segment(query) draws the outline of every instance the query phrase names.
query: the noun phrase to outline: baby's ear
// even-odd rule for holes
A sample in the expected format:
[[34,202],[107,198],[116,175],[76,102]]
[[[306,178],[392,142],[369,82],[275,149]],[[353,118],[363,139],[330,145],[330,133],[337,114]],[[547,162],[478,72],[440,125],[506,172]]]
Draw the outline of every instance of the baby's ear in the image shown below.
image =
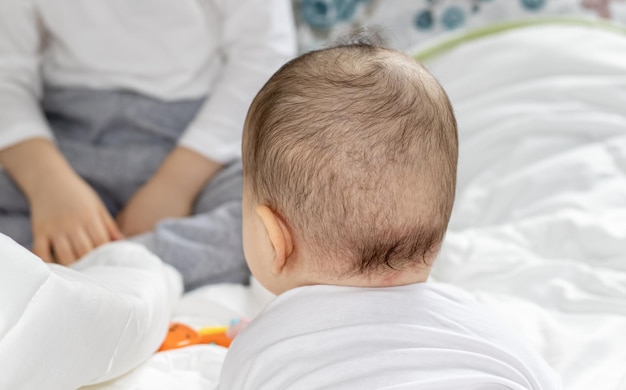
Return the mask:
[[276,277],[284,270],[288,260],[294,249],[292,236],[287,226],[280,216],[273,211],[266,205],[261,205],[256,208],[256,212],[262,221],[271,244],[273,248],[273,256],[271,270]]

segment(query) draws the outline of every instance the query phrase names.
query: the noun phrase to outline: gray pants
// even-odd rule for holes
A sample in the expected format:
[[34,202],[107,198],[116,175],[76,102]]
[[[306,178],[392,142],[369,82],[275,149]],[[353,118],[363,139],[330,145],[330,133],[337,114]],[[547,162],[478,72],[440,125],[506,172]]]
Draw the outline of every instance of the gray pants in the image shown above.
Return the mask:
[[[187,127],[203,103],[203,99],[169,102],[163,102],[128,92],[75,89],[48,89],[44,93],[42,107],[60,149],[76,172],[94,188],[113,217],[120,211],[129,199],[153,174],[174,147],[180,135]],[[164,220],[158,224],[154,231],[136,239],[182,273],[186,290],[217,282],[245,282],[249,275],[244,259],[241,242],[241,164],[237,162],[227,166],[217,174],[203,190],[197,200],[192,216],[188,218]],[[4,171],[0,171],[0,231],[28,248],[32,241],[28,203],[24,196]]]

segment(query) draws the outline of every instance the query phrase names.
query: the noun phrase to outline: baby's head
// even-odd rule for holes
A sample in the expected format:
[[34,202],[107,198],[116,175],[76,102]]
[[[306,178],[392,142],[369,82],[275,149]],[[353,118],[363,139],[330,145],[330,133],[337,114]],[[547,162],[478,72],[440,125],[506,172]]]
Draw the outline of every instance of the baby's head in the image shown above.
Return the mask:
[[327,284],[362,286],[390,286],[425,281],[445,233],[454,201],[457,155],[457,129],[452,107],[442,87],[422,66],[403,53],[360,41],[305,54],[289,62],[273,75],[257,95],[249,110],[243,137],[244,192],[243,208],[244,246],[248,263],[253,273],[265,287],[277,294],[300,285]]

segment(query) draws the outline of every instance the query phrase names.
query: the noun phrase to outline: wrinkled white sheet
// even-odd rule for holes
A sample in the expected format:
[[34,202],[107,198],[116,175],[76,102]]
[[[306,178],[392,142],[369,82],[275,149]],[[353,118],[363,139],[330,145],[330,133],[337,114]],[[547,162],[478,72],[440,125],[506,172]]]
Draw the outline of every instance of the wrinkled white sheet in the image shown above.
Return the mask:
[[0,234],[0,390],[71,390],[86,384],[101,382],[118,376],[141,364],[158,348],[167,329],[172,307],[182,291],[181,277],[140,245],[128,243],[113,243],[97,249],[72,268],[45,264],[40,259],[5,236]]
[[[221,369],[227,349],[214,345],[197,345],[194,346],[157,353],[144,364],[124,376],[100,385],[85,387],[81,390],[170,390],[174,389],[197,390],[211,390],[217,386]],[[232,319],[253,318],[273,299],[273,295],[264,288],[253,278],[249,287],[241,285],[225,284],[205,287],[185,294],[175,309],[172,320],[184,323],[197,328],[208,326],[221,326],[229,324]]]
[[549,362],[563,376],[565,389],[626,390],[626,204],[626,35],[608,31],[570,26],[542,26],[513,31],[466,44],[430,62],[429,66],[448,91],[458,116],[460,135],[460,152],[458,194],[446,241],[433,273],[434,279],[461,287],[472,293],[481,301],[499,310],[520,327]]

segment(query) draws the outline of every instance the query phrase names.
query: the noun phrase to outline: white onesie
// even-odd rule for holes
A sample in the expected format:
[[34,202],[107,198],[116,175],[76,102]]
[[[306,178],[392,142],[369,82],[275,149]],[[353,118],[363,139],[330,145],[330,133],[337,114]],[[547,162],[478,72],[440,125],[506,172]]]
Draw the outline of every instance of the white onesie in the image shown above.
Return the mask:
[[460,290],[426,283],[386,288],[359,288],[317,285],[297,288],[280,295],[236,338],[227,355],[221,374],[220,389],[414,389],[427,390],[474,389],[478,390],[499,389],[543,389],[556,390],[561,388],[560,379],[541,357],[516,333],[493,313]]

